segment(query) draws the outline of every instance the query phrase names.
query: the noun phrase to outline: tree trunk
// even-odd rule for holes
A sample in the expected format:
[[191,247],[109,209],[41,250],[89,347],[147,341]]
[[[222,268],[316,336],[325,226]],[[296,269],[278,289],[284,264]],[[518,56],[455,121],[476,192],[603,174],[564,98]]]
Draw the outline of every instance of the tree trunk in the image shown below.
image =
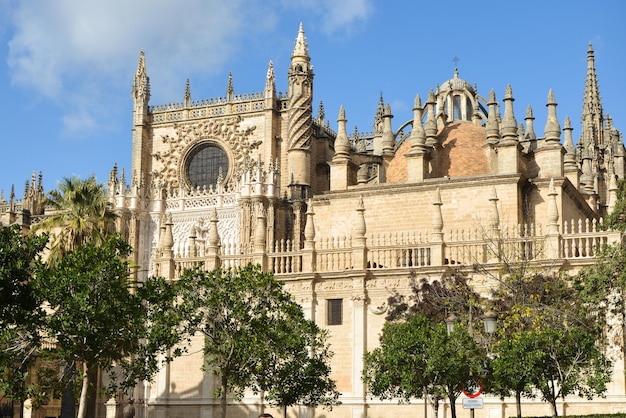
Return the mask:
[[432,400],[433,410],[433,417],[436,418],[438,417],[439,403],[439,399],[436,395]]
[[89,385],[89,378],[90,372],[88,362],[83,362],[83,367],[82,384],[78,411],[77,418],[86,418],[86,411],[88,395]]
[[516,408],[517,416],[518,418],[522,418],[521,403],[521,393],[518,391],[515,392]]
[[455,403],[456,401],[456,397],[453,396],[449,396],[449,400],[451,413],[451,418],[457,418],[456,413],[456,407]]
[[221,394],[220,405],[221,415],[220,413],[221,418],[226,418],[227,398],[227,378],[224,374],[221,377]]

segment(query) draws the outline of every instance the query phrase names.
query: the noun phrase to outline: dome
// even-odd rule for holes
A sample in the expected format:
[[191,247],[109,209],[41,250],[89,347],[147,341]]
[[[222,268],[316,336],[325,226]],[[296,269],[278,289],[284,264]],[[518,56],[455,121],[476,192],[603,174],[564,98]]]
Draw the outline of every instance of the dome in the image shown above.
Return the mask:
[[474,88],[465,80],[458,77],[458,69],[455,68],[454,75],[451,79],[444,81],[439,88],[439,92],[446,92],[451,90],[454,91],[461,91],[467,89],[472,95],[475,94]]

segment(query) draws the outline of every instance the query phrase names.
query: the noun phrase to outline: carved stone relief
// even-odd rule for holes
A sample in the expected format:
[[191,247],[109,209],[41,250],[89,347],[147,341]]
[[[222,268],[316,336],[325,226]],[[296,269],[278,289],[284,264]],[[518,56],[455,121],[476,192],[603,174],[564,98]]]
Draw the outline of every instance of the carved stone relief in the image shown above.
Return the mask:
[[166,150],[153,153],[153,158],[161,163],[161,167],[152,172],[153,183],[160,183],[172,188],[180,187],[185,178],[183,162],[184,157],[191,147],[200,141],[209,140],[214,141],[223,147],[230,156],[234,167],[232,172],[228,173],[231,177],[243,171],[244,161],[250,156],[252,151],[258,148],[262,141],[253,141],[252,134],[256,126],[240,127],[242,120],[241,116],[233,116],[197,123],[175,123],[176,136],[161,135],[162,142],[167,145]]

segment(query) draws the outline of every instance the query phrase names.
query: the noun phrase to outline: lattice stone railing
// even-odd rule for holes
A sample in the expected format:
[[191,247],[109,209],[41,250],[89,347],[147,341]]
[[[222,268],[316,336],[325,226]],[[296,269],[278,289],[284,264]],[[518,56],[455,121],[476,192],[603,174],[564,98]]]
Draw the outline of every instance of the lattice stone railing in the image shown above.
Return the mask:
[[[541,229],[528,226],[520,226],[487,231],[476,230],[466,231],[461,230],[449,232],[438,240],[427,233],[391,233],[371,234],[367,239],[363,237],[358,240],[348,236],[319,238],[305,250],[297,246],[291,241],[279,241],[269,246],[260,254],[253,252],[254,248],[231,244],[224,244],[215,255],[218,264],[224,267],[236,267],[266,259],[266,269],[278,275],[293,274],[305,272],[329,273],[360,269],[400,269],[458,265],[486,264],[519,260],[542,261],[553,259],[583,260],[595,257],[603,246],[621,241],[621,232],[600,230],[601,221],[582,220],[563,223],[562,234],[553,229],[551,234],[542,234]],[[181,258],[175,260],[177,274],[203,260],[197,258]],[[548,243],[555,244],[557,249],[554,253],[547,250]]]

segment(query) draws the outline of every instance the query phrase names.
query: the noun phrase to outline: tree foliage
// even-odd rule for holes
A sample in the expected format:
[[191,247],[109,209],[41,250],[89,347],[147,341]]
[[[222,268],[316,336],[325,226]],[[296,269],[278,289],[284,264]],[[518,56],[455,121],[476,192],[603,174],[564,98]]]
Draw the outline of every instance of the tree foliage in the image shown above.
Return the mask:
[[83,180],[74,176],[70,178],[64,178],[59,184],[59,188],[49,192],[43,204],[52,210],[52,214],[35,227],[39,230],[43,229],[52,233],[51,260],[57,260],[68,252],[74,250],[80,245],[90,242],[98,245],[104,243],[109,236],[113,233],[112,222],[117,216],[110,206],[103,184],[97,182],[95,176],[91,176]]
[[[46,317],[40,332],[51,341],[50,353],[65,366],[77,365],[81,367],[80,398],[78,416],[84,418],[88,391],[91,384],[90,372],[98,368],[108,373],[110,378],[103,388],[110,394],[133,387],[138,381],[150,379],[160,366],[159,356],[168,353],[175,355],[181,354],[179,350],[169,351],[179,343],[184,335],[183,313],[177,303],[178,286],[167,284],[163,278],[150,278],[138,285],[130,281],[127,258],[130,253],[130,246],[120,238],[114,236],[100,246],[90,243],[83,244],[67,254],[33,282],[34,287],[46,303],[49,313]],[[72,377],[67,375],[57,376],[57,380]]]
[[598,345],[602,324],[593,313],[590,304],[586,303],[576,288],[571,286],[566,278],[556,274],[513,274],[503,279],[493,293],[494,304],[500,313],[497,343],[492,348],[496,355],[492,363],[493,375],[492,391],[502,396],[514,395],[517,403],[517,415],[521,417],[521,396],[532,396],[538,392],[544,400],[551,405],[554,417],[557,413],[556,400],[571,394],[590,398],[595,395],[602,395],[610,378],[610,364]]
[[242,268],[206,272],[199,269],[185,271],[180,281],[188,290],[185,299],[187,304],[195,309],[193,320],[197,325],[197,331],[205,335],[205,365],[219,378],[220,386],[217,395],[221,396],[221,414],[225,416],[227,394],[241,399],[246,389],[256,393],[263,391],[267,400],[272,404],[284,407],[299,404],[310,406],[323,405],[329,407],[337,403],[338,395],[334,382],[329,376],[330,371],[329,360],[332,354],[326,341],[326,335],[312,321],[305,319],[302,309],[274,278],[271,273],[263,273],[258,266],[249,265]]
[[45,314],[41,306],[41,297],[33,286],[32,279],[42,268],[41,254],[47,242],[47,235],[36,236],[32,234],[24,235],[18,227],[0,227],[0,393],[20,402],[30,397],[37,402],[37,393],[42,392],[26,383],[31,380],[28,372],[30,366],[34,363],[40,343],[38,328]]
[[[452,417],[456,417],[456,401],[462,391],[464,383],[472,376],[479,377],[483,372],[484,349],[477,343],[481,336],[481,330],[474,323],[482,311],[480,297],[471,287],[464,276],[456,271],[433,282],[427,279],[414,280],[411,295],[394,294],[388,301],[390,309],[383,330],[380,347],[366,354],[363,378],[371,395],[384,399],[397,398],[404,401],[428,395],[436,409],[440,399],[446,398],[450,401]],[[451,333],[447,332],[446,321],[450,315],[456,317],[458,322]]]

